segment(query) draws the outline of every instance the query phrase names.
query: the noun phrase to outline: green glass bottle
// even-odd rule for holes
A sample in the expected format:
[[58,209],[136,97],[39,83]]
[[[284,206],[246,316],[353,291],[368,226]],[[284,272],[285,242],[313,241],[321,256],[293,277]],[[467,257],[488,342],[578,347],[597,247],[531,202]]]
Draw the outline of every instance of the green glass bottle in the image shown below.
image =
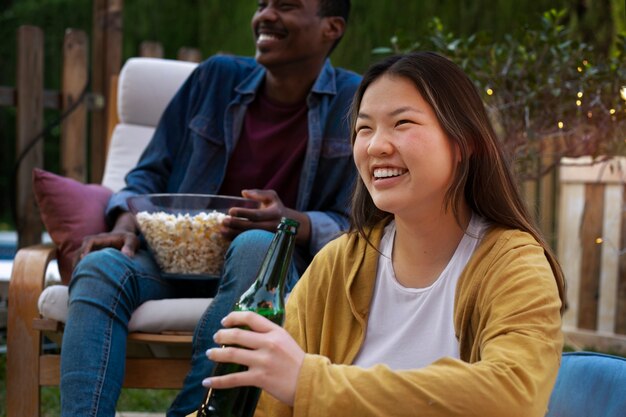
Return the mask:
[[[282,325],[284,318],[284,296],[285,280],[290,264],[295,244],[295,239],[299,222],[283,217],[278,226],[277,231],[270,245],[252,286],[243,294],[235,305],[232,311],[253,311],[265,317],[278,325]],[[209,389],[198,410],[197,417],[250,417],[254,414],[261,390],[256,387],[240,387],[229,389]],[[246,367],[242,365],[230,363],[216,363],[213,372],[213,376],[219,376],[237,372],[245,371]]]

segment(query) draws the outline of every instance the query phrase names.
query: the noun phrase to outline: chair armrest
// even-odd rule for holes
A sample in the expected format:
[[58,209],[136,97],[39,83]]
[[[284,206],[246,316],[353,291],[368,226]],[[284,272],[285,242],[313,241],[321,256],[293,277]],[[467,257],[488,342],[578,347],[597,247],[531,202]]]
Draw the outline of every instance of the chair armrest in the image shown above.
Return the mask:
[[[21,309],[31,310],[29,315],[34,318],[38,316],[37,301],[45,285],[46,271],[50,262],[56,258],[56,247],[52,244],[41,244],[27,247],[18,250],[14,259],[11,276],[9,284],[9,299],[11,300],[9,307],[9,312],[14,311],[15,313],[18,306]],[[20,300],[28,303],[22,307],[15,304],[20,304]]]
[[18,250],[14,259],[9,285],[8,322],[8,349],[15,343],[15,349],[19,350],[24,337],[31,338],[35,336],[32,326],[33,319],[39,317],[37,302],[45,284],[45,276],[48,265],[56,256],[56,247],[51,244],[44,244],[31,246]]
[[56,257],[56,247],[51,244],[26,247],[19,250],[14,259],[9,286],[8,305],[7,346],[7,398],[20,398],[18,402],[9,401],[7,411],[9,416],[22,415],[34,415],[33,407],[24,404],[24,399],[38,397],[39,356],[41,349],[41,332],[33,327],[33,320],[39,317],[37,302],[45,284],[45,275],[48,264]]

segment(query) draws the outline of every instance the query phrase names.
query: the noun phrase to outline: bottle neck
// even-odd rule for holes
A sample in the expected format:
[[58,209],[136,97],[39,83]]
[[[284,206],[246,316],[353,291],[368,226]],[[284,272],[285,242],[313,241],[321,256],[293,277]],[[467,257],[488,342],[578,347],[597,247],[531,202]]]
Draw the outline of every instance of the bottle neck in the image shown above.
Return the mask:
[[279,225],[276,233],[268,249],[265,257],[258,272],[254,283],[242,296],[237,304],[236,309],[240,310],[255,311],[263,315],[274,316],[276,320],[282,321],[284,305],[284,284],[290,266],[295,243],[295,238],[297,231],[298,223],[290,219],[283,219]]

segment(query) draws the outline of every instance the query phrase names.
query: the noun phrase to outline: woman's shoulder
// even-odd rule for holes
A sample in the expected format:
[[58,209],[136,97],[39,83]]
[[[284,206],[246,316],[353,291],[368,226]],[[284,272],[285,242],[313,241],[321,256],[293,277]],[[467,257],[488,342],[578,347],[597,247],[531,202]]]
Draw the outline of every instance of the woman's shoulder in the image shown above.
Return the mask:
[[493,251],[504,252],[526,246],[531,246],[542,247],[536,238],[528,232],[519,229],[502,227],[503,226],[491,225],[486,232],[478,249],[479,251],[488,252],[495,252]]

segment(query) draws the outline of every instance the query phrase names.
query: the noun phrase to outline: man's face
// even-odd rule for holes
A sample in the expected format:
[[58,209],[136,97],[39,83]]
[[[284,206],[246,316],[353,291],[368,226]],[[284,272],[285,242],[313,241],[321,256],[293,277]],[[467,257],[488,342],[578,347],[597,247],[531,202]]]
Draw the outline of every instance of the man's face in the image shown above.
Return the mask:
[[252,19],[252,26],[256,47],[256,60],[262,65],[269,69],[275,68],[283,65],[304,64],[302,65],[316,64],[324,59],[328,52],[330,45],[323,37],[324,19],[318,15],[318,0],[259,0],[257,9]]

